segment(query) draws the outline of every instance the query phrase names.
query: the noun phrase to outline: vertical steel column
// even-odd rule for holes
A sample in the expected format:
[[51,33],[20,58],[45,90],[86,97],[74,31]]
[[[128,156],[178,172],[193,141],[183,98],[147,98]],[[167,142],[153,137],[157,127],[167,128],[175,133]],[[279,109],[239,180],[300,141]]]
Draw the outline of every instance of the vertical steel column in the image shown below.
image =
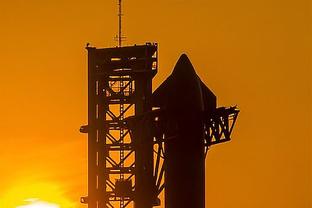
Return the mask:
[[97,97],[96,90],[95,65],[94,54],[94,50],[90,48],[88,51],[88,203],[88,208],[97,208],[97,176],[98,172],[97,161],[97,127],[96,129],[97,122],[96,107],[97,109],[96,98]]
[[[123,102],[121,102],[119,107],[120,118],[119,116],[120,122],[123,122],[124,118],[124,113],[125,113],[124,109],[124,105]],[[123,90],[124,86],[123,76],[118,77],[120,78],[119,85],[120,93],[123,98],[124,94]],[[122,147],[120,150],[120,167],[123,168],[124,166],[124,150]],[[120,126],[120,144],[123,145],[124,143],[124,127],[122,126]],[[120,204],[120,208],[124,208],[125,204],[123,197],[121,197]],[[122,173],[120,173],[119,179],[122,180],[124,180],[124,174]],[[121,41],[120,43],[120,48],[121,46]]]
[[105,208],[108,201],[107,195],[105,194],[106,190],[106,182],[108,175],[106,169],[106,158],[108,155],[108,151],[106,147],[106,136],[108,129],[105,121],[107,120],[106,116],[106,112],[108,108],[108,105],[106,101],[106,95],[105,90],[108,84],[108,76],[97,76],[97,110],[96,108],[98,117],[97,122],[97,164],[99,172],[98,173],[97,178],[98,194],[97,198],[98,202],[98,208]]
[[[136,174],[136,193],[135,208],[151,208],[153,203],[153,187],[154,183],[153,178],[153,138],[148,135],[141,135],[137,137],[138,141],[136,141],[135,148]],[[138,76],[136,83],[136,96],[137,102],[135,108],[136,115],[141,115],[145,112],[150,112],[152,109],[151,99],[152,93],[152,74],[142,74]],[[145,58],[145,67],[151,66],[152,61],[148,55],[148,51],[146,51]]]

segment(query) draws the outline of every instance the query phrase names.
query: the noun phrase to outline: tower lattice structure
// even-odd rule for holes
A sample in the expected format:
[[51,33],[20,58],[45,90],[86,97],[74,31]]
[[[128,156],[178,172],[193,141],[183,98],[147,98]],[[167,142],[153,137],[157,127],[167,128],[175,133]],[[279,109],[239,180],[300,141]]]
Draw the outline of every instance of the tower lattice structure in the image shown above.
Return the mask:
[[[151,201],[150,199],[146,200],[139,200],[144,193],[150,196],[153,188],[150,180],[153,176],[153,139],[150,139],[151,142],[144,142],[140,148],[134,148],[135,142],[131,140],[130,132],[126,124],[125,117],[140,115],[152,110],[151,98],[152,92],[152,79],[157,72],[158,65],[157,48],[157,44],[152,44],[148,43],[144,45],[98,49],[94,47],[87,47],[88,55],[88,125],[81,127],[80,132],[88,134],[88,196],[80,198],[82,203],[87,203],[89,208],[119,208],[132,207],[136,204],[136,207],[144,207],[144,201]],[[138,141],[136,145],[140,145]]]

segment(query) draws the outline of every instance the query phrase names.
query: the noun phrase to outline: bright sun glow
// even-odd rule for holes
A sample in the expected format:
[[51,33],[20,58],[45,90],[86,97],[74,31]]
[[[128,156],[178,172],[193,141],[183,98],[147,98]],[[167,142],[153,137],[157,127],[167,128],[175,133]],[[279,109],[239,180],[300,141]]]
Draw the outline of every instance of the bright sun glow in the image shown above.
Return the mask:
[[51,183],[34,181],[30,181],[26,182],[20,182],[13,184],[11,189],[5,190],[4,194],[0,194],[0,208],[72,208],[76,207],[76,203],[73,202],[66,197],[66,193],[63,188],[55,183]]
[[50,203],[38,200],[39,199],[27,199],[29,200],[24,200],[30,204],[19,206],[15,207],[17,208],[60,208],[60,206],[55,204]]

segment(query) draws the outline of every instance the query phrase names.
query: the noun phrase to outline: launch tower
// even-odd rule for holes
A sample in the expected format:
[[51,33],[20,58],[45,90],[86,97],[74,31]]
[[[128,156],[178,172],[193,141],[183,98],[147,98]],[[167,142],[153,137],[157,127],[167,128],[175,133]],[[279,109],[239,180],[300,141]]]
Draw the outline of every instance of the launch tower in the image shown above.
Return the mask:
[[88,203],[88,208],[110,208],[117,207],[124,208],[131,204],[134,200],[137,207],[146,207],[153,200],[146,197],[142,198],[143,194],[151,197],[152,185],[149,179],[152,177],[153,163],[153,155],[152,142],[143,142],[141,148],[135,149],[130,137],[129,130],[125,124],[124,118],[130,116],[143,114],[152,110],[151,95],[152,97],[152,79],[157,72],[158,65],[157,48],[157,44],[148,44],[134,46],[98,49],[94,47],[87,47],[88,55],[88,125],[81,127],[80,131],[83,133],[88,133],[88,197],[81,197],[81,203]]

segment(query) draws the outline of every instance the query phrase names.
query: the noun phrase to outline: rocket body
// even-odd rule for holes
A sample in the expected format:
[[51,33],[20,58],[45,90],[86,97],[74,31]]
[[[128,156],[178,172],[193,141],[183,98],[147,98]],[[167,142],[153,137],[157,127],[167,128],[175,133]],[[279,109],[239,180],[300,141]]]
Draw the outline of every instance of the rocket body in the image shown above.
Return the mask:
[[205,208],[205,163],[204,126],[203,119],[204,113],[211,112],[216,108],[216,97],[204,84],[197,75],[190,61],[187,56],[183,54],[178,61],[171,75],[155,91],[152,98],[154,107],[158,107],[168,113],[168,117],[177,125],[177,133],[175,137],[168,139],[165,143],[165,208]]

